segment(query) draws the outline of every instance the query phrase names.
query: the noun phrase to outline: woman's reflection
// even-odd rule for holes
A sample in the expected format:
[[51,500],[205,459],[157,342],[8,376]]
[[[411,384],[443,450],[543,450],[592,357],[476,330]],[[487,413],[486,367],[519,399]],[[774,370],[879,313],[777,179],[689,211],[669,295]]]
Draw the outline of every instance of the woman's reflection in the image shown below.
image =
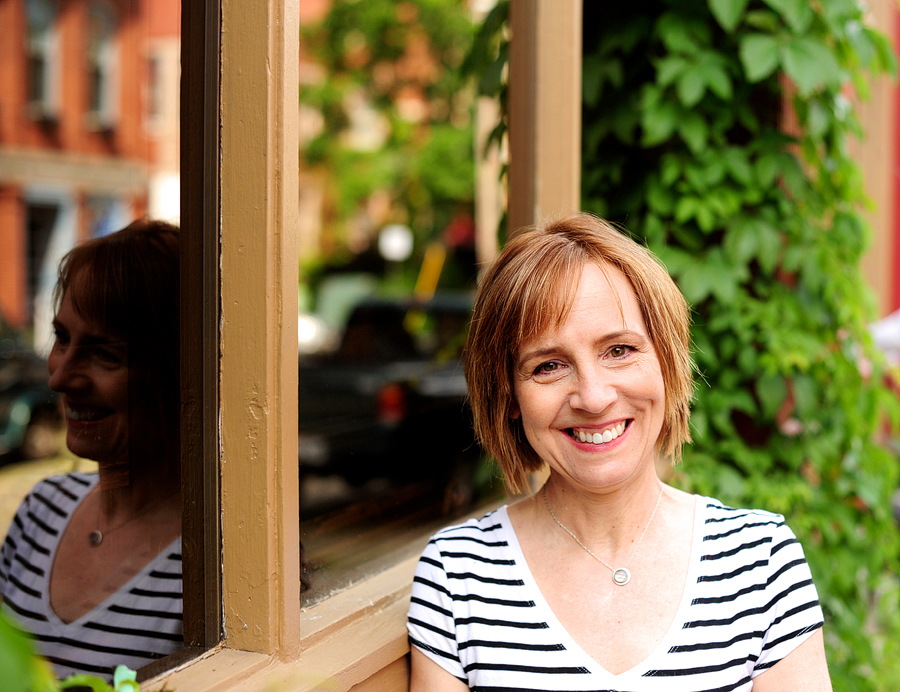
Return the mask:
[[179,229],[161,222],[139,221],[116,233],[78,245],[62,262],[56,292],[55,343],[48,359],[51,387],[62,394],[67,426],[67,445],[74,454],[98,461],[99,474],[73,473],[52,477],[38,483],[19,508],[1,551],[0,582],[3,604],[37,640],[39,649],[62,677],[77,671],[109,676],[118,663],[136,668],[182,647],[181,516],[179,453],[179,340],[178,335]]

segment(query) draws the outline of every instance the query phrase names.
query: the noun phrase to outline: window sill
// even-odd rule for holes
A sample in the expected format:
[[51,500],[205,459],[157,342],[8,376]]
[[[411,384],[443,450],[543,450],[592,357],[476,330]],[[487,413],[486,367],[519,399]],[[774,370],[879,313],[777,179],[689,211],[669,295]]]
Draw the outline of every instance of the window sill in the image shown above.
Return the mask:
[[[274,689],[347,691],[394,664],[393,676],[406,677],[405,657],[408,647],[405,623],[413,574],[418,559],[417,555],[403,560],[388,569],[313,606],[303,609],[303,635],[300,643],[301,651],[298,660],[284,660],[281,656],[238,651],[222,645],[170,671],[146,681],[142,687],[151,692],[204,692],[210,690],[270,691]],[[427,536],[417,542],[424,548]]]
[[[279,654],[270,655],[235,650],[222,645],[142,683],[142,688],[150,692],[226,692],[230,690],[269,692],[275,689],[289,689],[299,692],[321,691],[338,692],[372,690],[406,690],[408,684],[406,620],[412,581],[419,556],[435,528],[423,528],[423,532],[407,542],[393,565],[317,603],[301,608],[302,632],[299,657],[290,660]],[[488,502],[443,525],[464,521],[469,517],[479,517],[507,501],[502,499]]]

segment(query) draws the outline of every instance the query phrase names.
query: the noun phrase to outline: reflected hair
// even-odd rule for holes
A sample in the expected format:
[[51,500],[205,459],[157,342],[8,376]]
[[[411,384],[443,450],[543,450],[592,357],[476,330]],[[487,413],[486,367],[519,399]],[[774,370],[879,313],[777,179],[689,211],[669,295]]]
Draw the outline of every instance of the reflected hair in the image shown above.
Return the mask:
[[75,312],[89,323],[101,326],[126,342],[129,368],[140,376],[155,399],[152,410],[159,411],[160,436],[177,443],[180,388],[179,328],[180,234],[178,227],[162,221],[141,219],[114,233],[89,240],[75,247],[62,260],[54,293],[54,301],[57,312],[64,296],[68,295]]
[[632,287],[660,363],[666,396],[663,425],[655,447],[659,454],[680,460],[682,446],[690,441],[689,423],[694,367],[690,354],[690,309],[670,275],[650,251],[607,222],[589,214],[580,213],[551,219],[514,237],[486,273],[478,289],[464,356],[464,365],[476,436],[486,451],[498,462],[511,492],[518,493],[528,490],[528,474],[540,470],[544,464],[524,435],[520,418],[510,418],[515,402],[514,385],[515,367],[522,345],[564,324],[577,292],[583,265],[593,263],[604,269],[611,266],[622,272]]

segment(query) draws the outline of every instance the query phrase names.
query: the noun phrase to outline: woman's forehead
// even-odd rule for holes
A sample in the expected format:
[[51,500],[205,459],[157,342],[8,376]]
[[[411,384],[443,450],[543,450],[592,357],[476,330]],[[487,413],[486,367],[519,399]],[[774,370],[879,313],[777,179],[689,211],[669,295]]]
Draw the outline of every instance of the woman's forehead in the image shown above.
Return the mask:
[[[620,312],[623,312],[623,302],[632,302],[641,310],[640,302],[630,280],[618,267],[605,262],[585,261],[566,273],[553,278],[546,295],[536,297],[522,316],[527,331],[532,337],[539,333],[557,328],[566,320],[574,306],[586,275],[591,279],[597,278],[597,269],[602,277],[599,283],[600,290],[607,287]],[[526,324],[530,324],[535,328],[528,330]]]
[[99,341],[114,342],[124,342],[125,340],[121,333],[103,320],[98,303],[94,300],[84,300],[83,296],[79,291],[77,284],[73,283],[64,292],[54,319],[54,323],[71,329],[76,327],[81,331]]

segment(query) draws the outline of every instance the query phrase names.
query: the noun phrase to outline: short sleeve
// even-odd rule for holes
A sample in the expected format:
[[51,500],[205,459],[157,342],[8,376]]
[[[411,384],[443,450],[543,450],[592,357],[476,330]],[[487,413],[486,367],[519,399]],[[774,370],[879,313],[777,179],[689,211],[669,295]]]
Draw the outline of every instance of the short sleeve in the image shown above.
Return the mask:
[[806,639],[823,626],[823,615],[810,570],[799,542],[789,527],[783,521],[775,528],[769,559],[769,576],[767,581],[764,607],[769,625],[763,639],[761,654],[754,667],[754,677],[775,665],[802,644]]
[[466,682],[466,676],[459,658],[453,610],[453,602],[448,583],[448,579],[435,538],[432,538],[419,560],[414,577],[407,625],[410,643],[455,677]]

